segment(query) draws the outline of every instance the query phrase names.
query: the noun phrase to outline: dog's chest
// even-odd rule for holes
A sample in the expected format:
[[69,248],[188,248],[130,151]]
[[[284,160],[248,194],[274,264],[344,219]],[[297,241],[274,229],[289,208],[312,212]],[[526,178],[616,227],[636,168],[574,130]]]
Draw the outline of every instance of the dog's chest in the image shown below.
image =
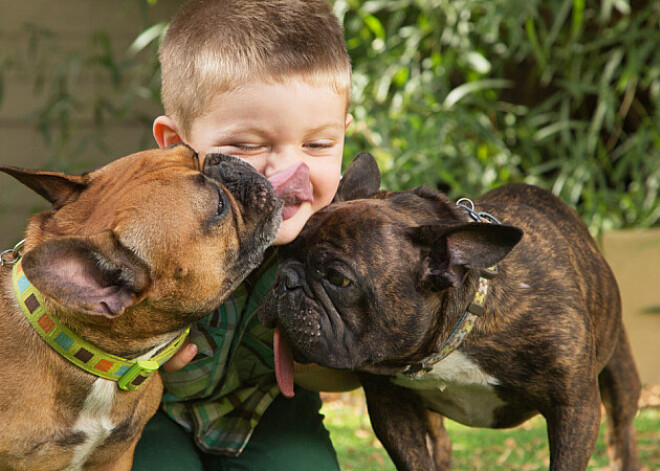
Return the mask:
[[72,462],[64,471],[77,471],[82,470],[85,463],[96,448],[106,440],[112,433],[114,426],[111,416],[117,386],[114,382],[98,378],[94,383],[81,411],[73,427],[73,433],[84,434],[85,440],[74,449]]
[[393,382],[397,385],[415,390],[422,397],[429,408],[436,411],[453,420],[470,426],[481,427],[492,427],[495,423],[495,410],[507,404],[498,397],[494,388],[499,383],[497,379],[487,374],[476,364],[459,351],[456,351],[434,366],[433,370],[417,380],[400,374],[393,378]]

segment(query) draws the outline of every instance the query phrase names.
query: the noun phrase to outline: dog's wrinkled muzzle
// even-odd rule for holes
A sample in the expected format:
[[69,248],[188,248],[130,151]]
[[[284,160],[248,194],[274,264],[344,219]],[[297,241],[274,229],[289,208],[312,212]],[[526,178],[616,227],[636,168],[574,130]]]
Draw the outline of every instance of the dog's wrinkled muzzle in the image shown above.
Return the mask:
[[251,165],[236,157],[223,154],[209,154],[205,156],[202,174],[217,181],[223,185],[245,206],[258,211],[268,211],[275,207],[283,205],[273,188],[266,178],[259,174]]

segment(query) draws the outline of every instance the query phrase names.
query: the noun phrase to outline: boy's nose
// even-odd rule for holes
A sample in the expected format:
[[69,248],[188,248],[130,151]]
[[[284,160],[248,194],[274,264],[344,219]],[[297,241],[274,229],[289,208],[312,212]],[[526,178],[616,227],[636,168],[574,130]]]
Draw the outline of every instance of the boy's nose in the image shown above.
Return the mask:
[[284,199],[286,203],[308,201],[314,203],[314,198],[310,183],[310,174],[309,167],[303,162],[298,162],[280,172],[275,174],[268,178],[277,195]]
[[292,166],[303,161],[300,151],[296,146],[283,146],[272,150],[267,156],[263,173],[266,178],[270,178],[275,175]]

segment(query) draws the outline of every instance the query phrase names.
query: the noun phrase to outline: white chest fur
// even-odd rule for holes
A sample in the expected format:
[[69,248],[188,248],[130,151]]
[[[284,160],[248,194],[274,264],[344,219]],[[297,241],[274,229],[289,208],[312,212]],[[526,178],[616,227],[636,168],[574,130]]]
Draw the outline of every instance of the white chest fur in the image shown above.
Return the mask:
[[80,471],[91,454],[112,432],[113,428],[113,424],[110,419],[110,414],[112,410],[117,385],[115,382],[102,379],[97,379],[94,383],[91,391],[85,401],[84,406],[74,426],[73,432],[80,432],[84,433],[86,438],[84,442],[75,448],[73,461],[64,471]]
[[496,394],[493,386],[498,384],[497,379],[487,374],[477,365],[460,352],[457,350],[434,366],[433,370],[419,379],[413,379],[403,375],[398,375],[393,379],[394,383],[400,386],[416,390],[419,395],[423,397],[428,407],[451,419],[469,426],[484,427],[491,427],[494,423],[494,414],[495,410],[505,404]]

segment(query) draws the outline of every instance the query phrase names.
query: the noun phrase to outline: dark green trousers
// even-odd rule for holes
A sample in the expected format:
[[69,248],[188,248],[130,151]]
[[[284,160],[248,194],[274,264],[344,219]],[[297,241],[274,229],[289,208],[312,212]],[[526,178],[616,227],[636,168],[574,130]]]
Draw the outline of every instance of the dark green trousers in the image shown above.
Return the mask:
[[133,471],[223,471],[227,470],[258,471],[338,471],[339,467],[336,455],[327,430],[323,427],[323,417],[319,412],[322,403],[318,394],[297,388],[295,396],[291,400],[279,395],[266,411],[241,455],[235,458],[206,454],[197,448],[191,436],[160,410],[147,425],[135,453]]

